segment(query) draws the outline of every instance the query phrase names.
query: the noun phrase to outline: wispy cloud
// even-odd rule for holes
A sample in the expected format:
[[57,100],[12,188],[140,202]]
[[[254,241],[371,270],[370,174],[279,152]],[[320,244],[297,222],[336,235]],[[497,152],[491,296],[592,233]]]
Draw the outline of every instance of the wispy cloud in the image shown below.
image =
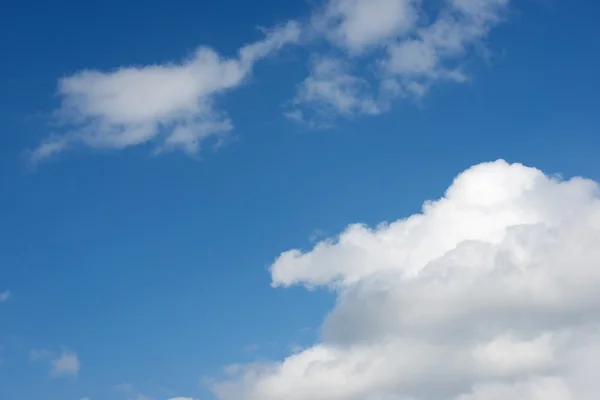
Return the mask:
[[134,390],[134,386],[132,383],[128,382],[122,382],[122,383],[115,385],[115,389],[120,392],[127,393],[132,393],[136,390]]
[[12,294],[10,291],[6,290],[7,291],[0,292],[0,303],[8,301],[12,296]]
[[[411,0],[328,0],[324,7],[316,12],[309,27],[318,36],[325,37],[339,55],[335,64],[326,59],[325,68],[313,65],[310,74],[299,88],[293,110],[287,111],[287,117],[317,127],[320,121],[328,121],[337,116],[348,117],[359,114],[375,114],[390,109],[393,101],[399,98],[423,97],[435,82],[466,82],[469,76],[464,70],[462,60],[475,48],[484,48],[484,41],[494,26],[500,22],[508,7],[508,0],[460,0],[444,1],[436,13],[426,12],[423,6],[426,2]],[[346,70],[353,67],[361,72],[350,76]]]
[[330,126],[337,117],[351,118],[358,115],[375,115],[389,110],[397,99],[423,97],[436,82],[465,82],[470,78],[463,62],[469,54],[485,48],[485,41],[493,27],[502,22],[509,5],[509,0],[447,0],[432,3],[420,0],[326,0],[301,23],[291,21],[266,31],[263,39],[241,47],[235,57],[226,58],[210,47],[202,46],[187,58],[175,62],[137,67],[129,66],[119,67],[111,71],[85,70],[59,80],[58,93],[61,103],[56,113],[63,125],[64,133],[51,135],[29,153],[29,161],[34,165],[52,156],[78,146],[107,149],[119,149],[152,143],[156,153],[177,149],[194,156],[208,141],[221,143],[233,128],[234,124],[225,111],[215,105],[215,99],[243,84],[251,73],[255,64],[290,43],[304,46],[310,55],[308,76],[301,82],[289,82],[298,88],[285,113],[288,118],[315,127]]
[[126,396],[128,400],[152,400],[154,398],[140,392],[135,386],[135,385],[129,382],[124,382],[115,386],[116,390],[122,393]]
[[[313,60],[311,73],[298,87],[298,93],[293,102],[296,107],[310,105],[309,111],[317,115],[321,123],[325,123],[333,115],[341,114],[347,116],[358,114],[377,114],[382,110],[375,100],[370,97],[370,86],[368,82],[350,73],[348,63],[338,59],[324,57]],[[300,122],[306,122],[304,115],[305,107],[290,112],[287,116]]]
[[28,356],[32,362],[45,361],[49,363],[51,368],[50,375],[55,378],[71,376],[73,377],[78,375],[81,365],[78,355],[74,352],[64,349],[59,354],[46,349],[31,349]]
[[294,21],[266,32],[265,39],[244,46],[239,50],[237,58],[224,58],[210,47],[201,47],[191,56],[177,63],[139,67],[123,67],[109,72],[89,70],[59,80],[58,93],[63,101],[58,114],[64,123],[70,126],[68,133],[50,137],[29,154],[30,161],[34,164],[76,145],[85,145],[96,148],[121,149],[157,140],[158,152],[177,148],[189,153],[196,153],[204,140],[228,134],[233,125],[227,115],[214,106],[215,96],[240,86],[249,75],[255,63],[289,43],[297,42],[301,29]]

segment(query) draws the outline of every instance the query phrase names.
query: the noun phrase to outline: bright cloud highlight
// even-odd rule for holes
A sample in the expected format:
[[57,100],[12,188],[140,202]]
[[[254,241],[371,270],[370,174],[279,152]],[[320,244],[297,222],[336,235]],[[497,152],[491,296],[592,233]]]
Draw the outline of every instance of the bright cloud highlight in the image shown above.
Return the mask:
[[328,38],[331,42],[353,54],[359,54],[373,47],[377,47],[384,43],[410,31],[415,25],[418,15],[418,2],[414,0],[330,0],[325,2],[324,10],[320,13],[316,13],[312,22],[314,28]]

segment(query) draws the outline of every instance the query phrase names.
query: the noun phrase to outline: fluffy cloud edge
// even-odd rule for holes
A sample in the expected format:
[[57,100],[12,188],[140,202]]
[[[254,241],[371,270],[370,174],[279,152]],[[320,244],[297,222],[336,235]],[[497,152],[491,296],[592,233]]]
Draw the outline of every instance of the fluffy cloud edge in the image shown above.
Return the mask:
[[330,121],[340,117],[352,117],[356,115],[376,115],[391,109],[396,99],[414,99],[424,97],[436,82],[463,83],[469,79],[461,63],[473,48],[485,48],[484,42],[493,28],[504,20],[510,0],[456,0],[440,2],[440,9],[434,14],[424,12],[422,2],[411,0],[331,0],[315,13],[309,28],[326,38],[337,51],[345,54],[343,63],[355,67],[357,74],[350,74],[339,66],[343,62],[338,60],[336,70],[325,74],[324,69],[314,62],[308,77],[300,84],[292,109],[285,114],[289,119],[314,127],[331,126]]
[[212,138],[218,141],[233,129],[233,124],[226,114],[214,106],[215,97],[241,86],[251,74],[255,64],[286,46],[299,40],[302,29],[296,21],[290,21],[265,31],[264,39],[240,47],[236,58],[224,58],[211,48],[204,46],[199,47],[192,55],[176,63],[138,67],[122,67],[108,72],[85,70],[61,79],[58,84],[58,93],[61,99],[61,105],[57,113],[69,129],[67,133],[52,135],[27,154],[30,164],[35,167],[38,163],[78,145],[104,149],[121,149],[151,142],[157,145],[157,152],[179,149],[191,155],[197,153],[204,142]]
[[599,387],[589,371],[600,366],[597,361],[600,351],[600,294],[597,290],[600,280],[600,191],[597,182],[577,177],[565,181],[545,174],[540,170],[500,160],[475,166],[458,175],[440,200],[424,202],[423,212],[372,228],[353,224],[336,238],[323,240],[307,251],[292,250],[279,256],[271,266],[273,286],[327,287],[335,291],[338,301],[322,325],[322,341],[276,362],[235,367],[233,378],[215,383],[212,390],[220,400],[296,400],[306,399],[351,400],[414,399],[492,400],[510,398],[529,400],[594,400]]

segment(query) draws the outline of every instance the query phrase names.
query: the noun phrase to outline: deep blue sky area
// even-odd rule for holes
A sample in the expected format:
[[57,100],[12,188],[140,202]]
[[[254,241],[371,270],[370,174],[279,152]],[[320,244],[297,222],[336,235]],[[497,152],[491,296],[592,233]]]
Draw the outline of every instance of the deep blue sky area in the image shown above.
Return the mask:
[[[63,127],[52,117],[62,102],[56,88],[58,80],[85,69],[113,71],[121,67],[178,62],[203,44],[223,55],[234,58],[239,47],[263,37],[257,26],[269,27],[291,19],[306,20],[319,2],[261,0],[179,1],[6,1],[0,17],[0,290],[11,290],[11,300],[0,304],[0,399],[117,400],[124,397],[114,386],[126,382],[155,399],[183,395],[210,399],[202,377],[218,376],[226,364],[282,357],[291,344],[310,344],[319,338],[319,326],[334,300],[329,292],[271,288],[268,267],[281,252],[294,248],[309,249],[314,232],[333,237],[354,221],[373,225],[418,213],[424,200],[440,198],[458,173],[475,164],[500,158],[568,176],[581,175],[600,181],[598,104],[600,60],[600,4],[590,0],[512,1],[506,21],[492,29],[486,40],[489,60],[472,53],[463,58],[470,78],[466,83],[437,82],[422,99],[396,99],[390,110],[377,116],[359,115],[337,119],[330,130],[310,129],[285,118],[283,110],[308,72],[309,50],[289,47],[257,64],[251,76],[240,87],[214,99],[233,121],[232,141],[214,152],[208,146],[195,158],[178,151],[153,156],[151,143],[121,150],[81,148],[61,153],[31,170],[27,164],[27,152]],[[47,362],[30,360],[30,349],[73,350],[82,362],[78,378],[56,379],[49,375]]]

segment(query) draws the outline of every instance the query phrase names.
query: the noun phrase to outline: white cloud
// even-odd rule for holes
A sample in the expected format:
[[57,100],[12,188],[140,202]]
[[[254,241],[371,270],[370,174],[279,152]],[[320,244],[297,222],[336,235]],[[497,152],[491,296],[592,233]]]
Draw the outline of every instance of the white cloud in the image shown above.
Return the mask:
[[409,38],[398,42],[388,47],[389,58],[383,62],[388,73],[398,79],[407,92],[415,94],[410,86],[416,84],[428,86],[437,79],[451,80],[461,82],[467,79],[456,64],[457,59],[466,54],[470,46],[476,45],[489,34],[490,29],[499,22],[502,15],[508,4],[508,0],[455,0],[450,3],[450,7],[442,11],[437,19],[432,24],[417,29],[415,38]]
[[386,42],[410,31],[418,20],[417,0],[328,0],[323,11],[314,15],[312,23],[314,29],[324,35],[335,44],[345,49],[352,54],[359,54],[373,47],[380,46]]
[[179,148],[189,153],[195,153],[204,139],[225,134],[232,129],[232,122],[214,106],[215,96],[239,86],[251,72],[254,64],[286,44],[298,40],[301,28],[293,21],[269,31],[264,39],[241,48],[237,58],[224,58],[208,47],[201,47],[190,57],[178,63],[137,67],[123,67],[113,71],[82,71],[60,80],[57,90],[63,102],[58,114],[75,129],[64,135],[50,137],[30,154],[30,161],[36,163],[73,145],[82,144],[97,148],[109,148],[118,149],[158,140],[160,149]]
[[[406,0],[328,0],[323,10],[316,13],[311,27],[317,34],[326,38],[363,72],[358,76],[351,76],[342,71],[338,74],[323,75],[317,68],[313,69],[304,84],[300,86],[296,106],[306,104],[318,107],[325,104],[340,115],[347,117],[356,114],[366,114],[362,102],[372,102],[372,97],[378,100],[368,109],[387,110],[391,101],[397,98],[424,96],[436,81],[465,82],[468,78],[463,69],[462,60],[473,48],[484,49],[483,42],[493,27],[500,22],[508,6],[509,0],[447,0],[438,5],[439,10],[436,14],[426,10],[424,6],[435,2]],[[305,121],[303,110],[298,108],[287,114],[294,120]],[[323,91],[312,96],[306,96],[307,87],[316,82]],[[379,88],[379,95],[365,95],[364,88],[369,85]]]
[[50,361],[52,367],[51,374],[53,377],[76,376],[78,375],[81,365],[78,357],[75,353],[68,351],[63,351],[59,356]]
[[8,301],[11,297],[12,295],[10,291],[7,290],[3,292],[0,292],[0,303]]
[[527,381],[514,384],[488,384],[475,387],[472,393],[460,396],[457,400],[500,400],[513,399],[536,400],[576,400],[572,393],[566,385],[564,381],[558,378],[550,377],[548,378],[532,378]]
[[214,385],[215,394],[222,400],[386,400],[508,400],[595,400],[600,389],[595,375],[600,366],[600,191],[597,183],[577,177],[564,182],[522,165],[501,161],[476,165],[458,176],[440,200],[424,204],[422,213],[371,228],[352,224],[338,238],[322,241],[309,251],[291,250],[280,255],[271,266],[273,285],[284,287],[296,285],[329,287],[337,292],[337,303],[322,326],[322,341],[277,363],[237,366],[238,375]]
[[299,86],[297,95],[294,101],[295,106],[312,106],[307,109],[304,107],[304,111],[299,108],[288,114],[289,118],[300,121],[311,122],[313,118],[307,119],[306,110],[311,114],[316,114],[314,120],[325,121],[334,115],[341,114],[349,116],[356,114],[379,114],[380,106],[370,97],[370,84],[366,81],[347,72],[347,64],[340,60],[329,58],[318,58],[313,61],[311,75],[304,80]]
[[78,376],[81,364],[77,354],[68,350],[63,350],[59,355],[47,349],[31,349],[29,353],[29,357],[31,361],[36,362],[42,360],[50,363],[51,369],[50,373],[52,377]]
[[468,79],[463,62],[471,51],[485,49],[484,43],[492,28],[501,22],[509,4],[509,0],[445,0],[441,2],[417,0],[327,0],[302,24],[292,21],[268,31],[262,40],[243,46],[234,58],[225,58],[209,47],[200,47],[189,57],[178,62],[154,65],[121,67],[111,71],[85,70],[61,79],[57,86],[62,105],[56,113],[67,128],[66,133],[50,135],[28,155],[32,165],[75,146],[111,149],[121,149],[151,142],[156,146],[156,152],[179,149],[191,155],[196,154],[209,138],[220,144],[233,128],[233,122],[215,103],[219,96],[240,86],[252,72],[254,64],[289,43],[301,43],[306,46],[313,61],[308,77],[299,84],[292,108],[285,113],[288,118],[317,127],[330,125],[335,116],[373,115],[388,110],[395,99],[425,95],[434,83],[440,81],[463,82]]

